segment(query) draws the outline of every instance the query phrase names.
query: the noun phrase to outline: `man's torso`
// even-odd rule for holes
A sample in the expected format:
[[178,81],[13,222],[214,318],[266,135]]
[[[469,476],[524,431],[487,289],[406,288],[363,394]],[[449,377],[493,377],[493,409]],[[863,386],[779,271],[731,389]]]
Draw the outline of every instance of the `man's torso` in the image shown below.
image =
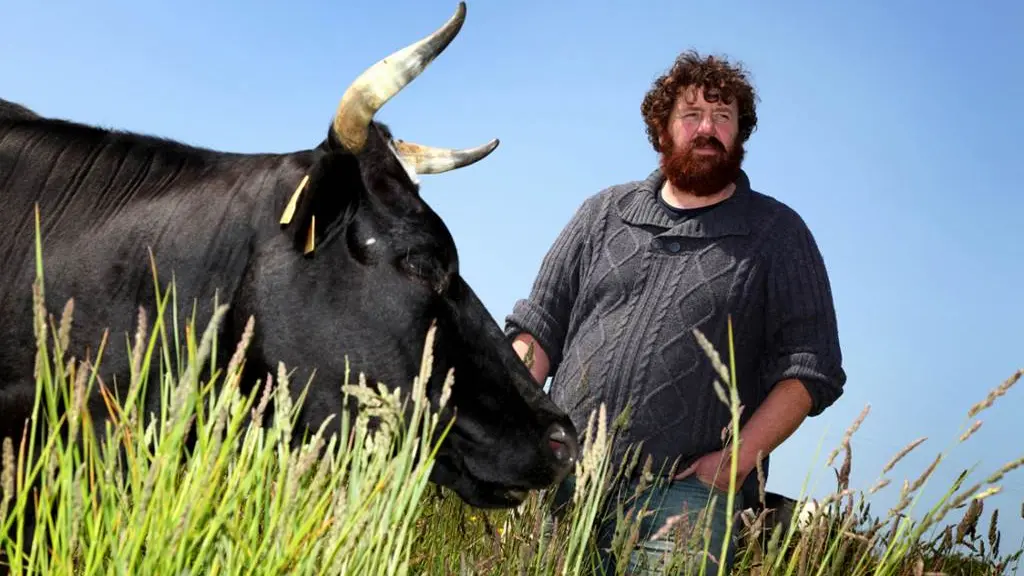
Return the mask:
[[714,207],[676,215],[659,200],[656,182],[643,181],[612,187],[596,199],[600,204],[581,263],[579,293],[570,315],[563,360],[552,381],[552,398],[572,415],[577,424],[584,427],[590,414],[603,401],[612,420],[628,407],[628,425],[617,441],[618,454],[630,443],[644,441],[644,454],[655,456],[655,474],[660,465],[670,466],[677,455],[687,461],[722,447],[720,431],[728,424],[729,411],[714,392],[715,369],[691,332],[698,328],[712,343],[727,366],[729,361],[728,320],[732,320],[740,396],[746,417],[765,397],[759,377],[764,334],[764,295],[770,224],[782,205],[750,189],[744,177],[737,193]]

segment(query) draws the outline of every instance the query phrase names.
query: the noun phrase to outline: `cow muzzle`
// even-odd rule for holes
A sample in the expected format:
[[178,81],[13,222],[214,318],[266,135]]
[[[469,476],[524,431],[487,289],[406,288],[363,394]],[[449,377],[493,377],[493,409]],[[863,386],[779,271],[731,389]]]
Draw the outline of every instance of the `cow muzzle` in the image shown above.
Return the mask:
[[574,435],[569,433],[566,427],[559,423],[555,423],[549,427],[547,437],[548,445],[559,473],[559,480],[571,471],[580,457],[580,450],[578,441]]

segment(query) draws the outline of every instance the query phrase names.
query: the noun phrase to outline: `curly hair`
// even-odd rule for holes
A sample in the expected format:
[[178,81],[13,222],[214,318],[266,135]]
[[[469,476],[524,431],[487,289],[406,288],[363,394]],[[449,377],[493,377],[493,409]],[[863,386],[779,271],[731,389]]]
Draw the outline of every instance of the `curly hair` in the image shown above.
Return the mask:
[[756,129],[757,121],[756,106],[757,96],[754,88],[748,79],[748,74],[740,64],[732,64],[724,57],[710,56],[702,57],[693,49],[679,55],[670,70],[656,79],[645,96],[641,105],[641,111],[646,127],[647,136],[655,151],[662,152],[658,140],[664,130],[677,98],[684,88],[692,86],[702,88],[706,99],[711,102],[720,99],[727,105],[736,99],[739,112],[739,124],[738,143],[744,143]]

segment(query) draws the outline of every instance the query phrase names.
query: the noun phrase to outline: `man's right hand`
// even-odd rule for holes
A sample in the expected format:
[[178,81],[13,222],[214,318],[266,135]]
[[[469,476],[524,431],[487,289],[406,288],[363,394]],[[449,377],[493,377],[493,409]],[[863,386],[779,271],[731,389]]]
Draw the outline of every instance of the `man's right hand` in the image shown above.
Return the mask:
[[543,384],[547,378],[550,365],[549,357],[537,341],[530,335],[524,332],[517,335],[513,341],[513,348],[520,358],[525,361],[532,375],[538,384]]

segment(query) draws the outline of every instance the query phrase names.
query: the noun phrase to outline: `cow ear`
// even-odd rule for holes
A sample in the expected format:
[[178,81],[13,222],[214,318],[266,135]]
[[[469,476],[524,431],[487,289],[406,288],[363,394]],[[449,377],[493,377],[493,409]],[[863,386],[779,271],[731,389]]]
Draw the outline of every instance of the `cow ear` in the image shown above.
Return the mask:
[[354,214],[358,191],[362,184],[359,168],[352,157],[348,155],[327,154],[320,157],[303,177],[290,197],[280,218],[280,224],[287,232],[295,249],[307,256],[312,256],[328,234],[333,235],[342,230]]

